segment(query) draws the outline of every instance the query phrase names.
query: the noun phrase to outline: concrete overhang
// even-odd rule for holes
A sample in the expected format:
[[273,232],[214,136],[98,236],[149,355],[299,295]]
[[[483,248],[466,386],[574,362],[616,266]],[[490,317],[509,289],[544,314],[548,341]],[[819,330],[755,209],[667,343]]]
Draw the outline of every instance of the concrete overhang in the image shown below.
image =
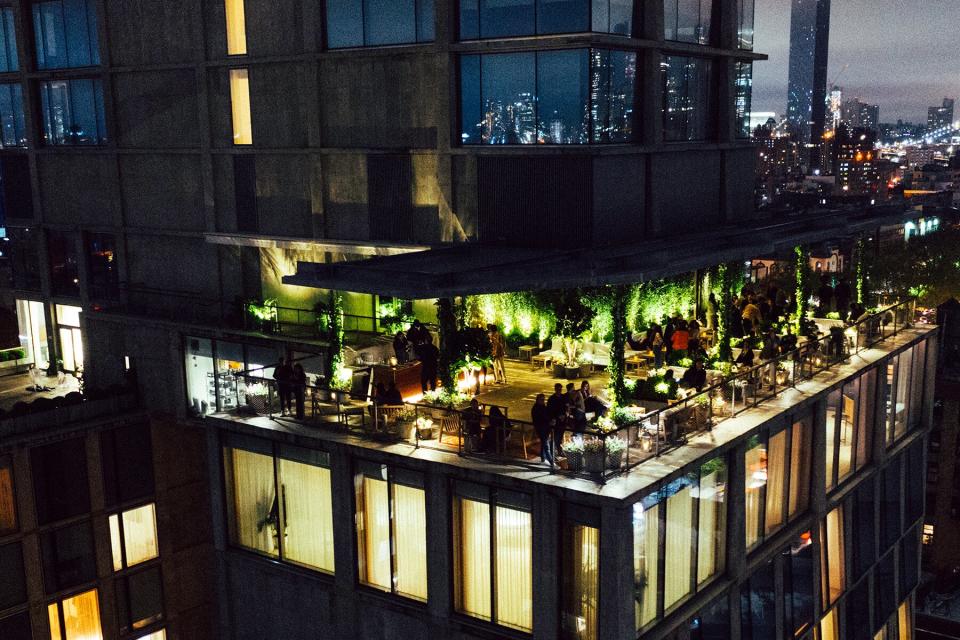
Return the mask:
[[237,233],[219,233],[209,232],[205,234],[205,241],[212,244],[304,251],[321,251],[340,254],[378,256],[388,256],[425,251],[431,247],[424,245],[417,245],[383,242],[339,240],[321,240]]

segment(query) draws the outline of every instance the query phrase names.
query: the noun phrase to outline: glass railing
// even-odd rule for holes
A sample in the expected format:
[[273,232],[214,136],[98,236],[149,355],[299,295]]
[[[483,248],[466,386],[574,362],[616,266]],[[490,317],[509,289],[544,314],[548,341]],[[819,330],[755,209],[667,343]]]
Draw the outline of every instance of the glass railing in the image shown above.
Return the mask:
[[318,423],[359,436],[385,442],[406,443],[415,448],[426,447],[499,463],[507,462],[532,468],[547,466],[551,471],[591,478],[603,483],[647,460],[665,454],[718,425],[775,398],[800,383],[832,369],[857,354],[894,337],[914,324],[917,303],[913,299],[887,307],[850,324],[837,323],[825,336],[801,339],[798,346],[772,359],[719,376],[702,391],[692,392],[663,408],[647,412],[622,410],[612,420],[587,414],[588,421],[563,418],[561,425],[550,427],[557,434],[549,439],[562,446],[547,463],[540,463],[540,440],[531,421],[510,415],[507,407],[480,403],[476,409],[438,406],[424,402],[382,403],[363,392],[337,390],[310,382],[285,385],[281,394],[276,380],[264,378],[260,369],[237,373],[237,412]]

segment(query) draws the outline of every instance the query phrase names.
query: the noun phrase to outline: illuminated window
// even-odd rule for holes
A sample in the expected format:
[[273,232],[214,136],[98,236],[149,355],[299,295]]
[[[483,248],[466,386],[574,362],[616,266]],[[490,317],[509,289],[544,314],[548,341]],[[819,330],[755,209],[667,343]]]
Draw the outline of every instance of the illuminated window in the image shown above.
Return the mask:
[[701,586],[712,577],[723,572],[725,565],[726,537],[726,522],[727,464],[721,456],[701,465],[699,487],[697,494],[698,509],[699,513],[697,553],[697,586]]
[[835,603],[845,588],[845,555],[843,523],[843,506],[838,506],[827,514],[826,518],[821,527],[821,575],[823,602],[825,607]]
[[454,504],[454,539],[455,565],[454,570],[455,604],[458,612],[526,632],[532,629],[532,519],[528,496],[500,490],[494,496],[484,487],[458,483]]
[[821,619],[820,626],[820,631],[819,640],[840,640],[838,616],[836,607]]
[[252,129],[248,71],[245,67],[240,69],[233,69],[229,70],[233,131],[233,145],[252,145]]
[[660,507],[658,503],[659,495],[653,494],[633,506],[634,562],[634,582],[636,586],[636,601],[635,612],[638,631],[657,617],[657,596],[659,581],[658,563],[659,559],[659,521]]
[[362,462],[359,472],[355,477],[357,538],[360,581],[367,585],[423,601],[427,598],[425,497],[422,477],[418,474],[397,469],[389,470],[385,466]]
[[118,571],[158,557],[155,505],[149,504],[114,515],[109,517],[113,563],[114,570]]
[[276,496],[273,455],[226,447],[224,461],[227,477],[226,481],[230,537],[233,544],[274,556],[279,556],[278,530],[279,522],[279,505]]
[[898,611],[897,618],[899,634],[899,640],[913,640],[913,621],[911,601],[909,599],[900,604]]
[[58,146],[91,145],[101,145],[107,143],[107,132],[105,120],[104,94],[101,80],[97,78],[76,78],[44,81],[39,84],[43,125],[43,139],[45,144]]
[[934,537],[934,533],[935,529],[933,524],[926,524],[926,522],[923,526],[923,535],[922,539],[923,545],[928,545],[933,543]]
[[228,55],[243,55],[247,53],[245,25],[245,19],[244,0],[225,0],[226,33],[227,39],[227,51]]
[[48,605],[48,616],[51,640],[103,640],[101,625],[97,590],[94,589]]
[[18,527],[17,521],[16,502],[13,481],[13,471],[12,464],[9,459],[0,459],[0,535],[15,531]]
[[166,636],[165,629],[161,629],[159,630],[143,636],[138,637],[136,640],[166,640]]
[[563,566],[561,595],[562,599],[561,637],[565,640],[597,640],[599,556],[599,528],[578,522],[568,521],[563,529],[563,549],[562,554]]
[[671,483],[665,490],[666,496],[666,520],[664,594],[664,608],[667,609],[691,592],[691,574],[693,559],[693,542],[694,530],[693,526],[694,502],[693,495],[697,485],[697,474],[691,474]]

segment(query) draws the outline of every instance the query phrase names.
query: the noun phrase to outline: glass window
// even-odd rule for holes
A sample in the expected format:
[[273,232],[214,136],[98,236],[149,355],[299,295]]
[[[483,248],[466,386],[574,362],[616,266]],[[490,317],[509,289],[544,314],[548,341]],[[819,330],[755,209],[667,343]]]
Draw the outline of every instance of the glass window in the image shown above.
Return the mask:
[[[590,30],[591,20],[591,9],[589,0],[538,0],[537,5],[536,18],[537,22],[536,31],[538,34],[580,32]],[[597,4],[606,5],[605,1]]]
[[33,635],[31,629],[30,618],[28,610],[20,613],[0,619],[0,638],[12,640],[33,640]]
[[39,69],[57,69],[100,65],[100,61],[97,28],[97,16],[94,0],[54,0],[43,2],[35,2],[32,7],[37,65]]
[[701,586],[712,577],[723,572],[725,565],[726,539],[726,516],[727,464],[721,456],[701,465],[697,500],[699,510],[697,556],[697,586]]
[[697,476],[693,474],[681,478],[673,482],[664,490],[666,501],[665,565],[664,586],[664,609],[668,609],[691,591],[691,574],[693,562],[694,536],[694,493],[697,483]]
[[114,234],[104,233],[89,233],[86,237],[86,243],[88,274],[88,282],[91,296],[103,298],[116,295],[119,284],[119,277],[116,259],[116,242]]
[[627,142],[632,138],[632,131],[636,53],[622,51],[577,49],[571,50],[465,56],[461,57],[461,96],[462,140],[464,144],[569,144]]
[[836,607],[830,611],[821,619],[819,640],[840,640],[839,629],[839,625]]
[[111,545],[114,571],[118,571],[141,563],[156,558],[158,554],[155,505],[151,503],[140,507],[109,516],[109,526],[111,534]]
[[332,573],[335,569],[332,515],[332,498],[331,475],[326,454],[285,448],[278,463],[284,537],[282,543],[283,559]]
[[563,532],[563,551],[562,556],[563,566],[561,595],[563,606],[561,621],[561,639],[566,640],[597,640],[599,572],[599,528],[574,522],[566,522]]
[[902,531],[901,507],[900,503],[901,493],[901,472],[902,456],[891,462],[884,470],[882,474],[880,528],[881,552],[893,545],[900,536]]
[[749,139],[752,134],[750,125],[752,105],[752,63],[737,61],[735,71],[735,133],[738,138]]
[[767,455],[766,446],[759,437],[753,437],[750,442],[745,457],[745,498],[746,520],[746,545],[749,550],[761,540],[762,514],[762,508],[767,480]]
[[907,468],[913,471],[905,475],[906,486],[905,503],[905,526],[910,526],[923,516],[924,511],[925,487],[926,474],[914,472],[926,468],[924,464],[924,449],[923,442],[917,442],[906,452]]
[[876,557],[875,496],[874,481],[870,479],[860,484],[856,489],[852,503],[852,516],[851,520],[853,541],[852,550],[854,579],[857,580],[865,574],[876,561]]
[[786,521],[785,502],[788,469],[787,462],[787,448],[789,436],[789,430],[784,430],[769,437],[767,453],[767,478],[765,502],[765,519],[764,535],[767,536],[781,528]]
[[758,569],[741,585],[741,623],[743,630],[743,637],[757,639],[776,638],[776,626],[775,569],[773,559]]
[[233,145],[249,145],[253,143],[252,134],[251,113],[248,70],[245,68],[229,69],[230,89],[232,113]]
[[607,33],[629,36],[633,34],[633,0],[595,0],[592,4],[592,30],[596,32]]
[[711,24],[713,0],[664,0],[664,39],[705,45],[711,43]]
[[860,584],[851,589],[850,593],[847,597],[844,607],[846,622],[845,626],[846,632],[844,637],[848,640],[871,640],[870,598],[869,587],[869,580],[862,580]]
[[892,407],[893,415],[894,440],[899,440],[908,430],[908,419],[913,369],[913,349],[909,349],[900,355],[898,359],[899,366],[896,379],[895,405]]
[[187,402],[190,409],[194,415],[202,416],[216,411],[217,403],[217,383],[214,372],[213,348],[211,340],[203,338],[187,337],[185,341],[185,359]]
[[912,604],[909,598],[899,605],[897,616],[897,620],[899,635],[899,640],[913,640],[913,627],[914,629],[912,610]]
[[0,149],[14,147],[27,147],[22,88],[19,83],[0,83]]
[[327,44],[329,48],[337,48],[404,44],[433,41],[434,37],[434,9],[433,0],[327,0]]
[[230,537],[234,544],[274,556],[279,556],[278,530],[279,524],[279,506],[276,493],[273,456],[234,448],[224,447],[225,465]]
[[90,512],[90,503],[85,444],[82,437],[31,449],[30,454],[38,524],[42,525]]
[[700,611],[690,622],[688,626],[690,640],[727,640],[731,637],[730,630],[730,620],[728,594],[723,594],[712,603]]
[[107,136],[104,112],[104,102],[102,85],[99,79],[47,80],[40,83],[40,92],[44,131],[44,142],[48,145],[99,145],[107,143]]
[[755,0],[737,0],[738,32],[738,45],[740,49],[747,50],[752,50],[754,45],[754,22]]
[[460,3],[460,39],[492,38],[546,34],[585,32],[589,31],[618,34],[629,36],[632,32],[633,5],[632,0],[521,0],[465,0]]
[[913,363],[912,367],[913,373],[911,380],[909,399],[908,428],[912,429],[919,426],[923,412],[923,405],[924,383],[926,368],[926,356],[928,343],[925,341],[913,347]]
[[13,469],[11,461],[5,458],[0,458],[0,536],[17,530],[18,526],[16,503],[16,497],[13,479]]
[[895,553],[892,549],[887,555],[882,558],[875,569],[874,586],[875,594],[874,619],[875,627],[884,624],[896,610],[896,593],[897,583],[895,577]]
[[[532,628],[532,520],[527,497],[499,491],[494,501],[484,495],[483,487],[462,487],[458,484],[458,491],[464,491],[454,499],[454,545],[455,557],[454,580],[456,609],[460,612],[505,626],[526,631]],[[496,605],[496,616],[492,615],[494,598]]]
[[915,527],[902,539],[899,556],[900,562],[900,594],[907,594],[912,592],[919,582],[920,560],[920,541],[919,537],[920,533],[919,528]]
[[0,576],[4,576],[0,583],[0,611],[14,606],[22,604],[27,601],[27,595],[21,544],[18,542],[0,546]]
[[814,613],[814,599],[813,590],[815,577],[813,549],[811,532],[807,531],[802,533],[784,553],[783,574],[784,587],[783,592],[784,629],[788,637],[799,637],[812,626]]
[[19,71],[19,66],[13,10],[11,7],[0,7],[0,72],[5,73]]
[[367,585],[423,601],[427,599],[425,497],[422,480],[419,474],[402,471],[390,473],[386,466],[363,462],[355,477],[357,537],[360,581]]
[[810,417],[805,417],[793,423],[791,428],[790,481],[788,500],[788,516],[791,518],[806,511],[809,503],[810,483],[811,445],[812,430],[810,425],[811,421]]
[[79,296],[79,268],[77,251],[74,236],[69,233],[50,230],[48,234],[48,254],[50,263],[52,287],[57,295]]
[[155,566],[117,579],[117,604],[121,631],[125,633],[143,628],[157,622],[163,618],[163,602],[160,566]]
[[227,43],[227,55],[243,55],[247,53],[245,25],[245,13],[244,0],[224,0]]
[[53,593],[74,587],[96,579],[95,555],[92,531],[89,522],[81,522],[41,534],[41,548],[45,590],[49,593]]
[[51,634],[51,640],[103,640],[97,590],[93,589],[48,605],[48,617]]
[[657,594],[659,586],[658,564],[659,560],[659,525],[660,515],[659,495],[652,495],[635,504],[633,509],[634,567],[636,602],[635,612],[638,630],[646,626],[657,617]]
[[845,589],[845,547],[843,525],[843,509],[842,504],[828,513],[821,527],[821,566],[822,585],[824,608],[836,602]]
[[106,505],[110,507],[149,498],[154,494],[153,456],[150,426],[144,423],[103,431],[100,436],[101,452],[101,462],[104,480],[104,496]]
[[711,82],[712,62],[706,59],[680,56],[665,56],[662,67],[663,73],[664,94],[663,101],[664,135],[666,141],[683,141],[704,140],[712,135],[713,118],[712,113]]

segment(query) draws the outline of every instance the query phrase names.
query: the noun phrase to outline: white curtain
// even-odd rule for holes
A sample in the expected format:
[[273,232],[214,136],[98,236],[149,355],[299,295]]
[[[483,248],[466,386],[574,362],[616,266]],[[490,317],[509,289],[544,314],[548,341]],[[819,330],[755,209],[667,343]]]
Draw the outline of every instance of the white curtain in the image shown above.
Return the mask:
[[[65,637],[66,640],[103,640],[102,636],[97,589],[94,589],[63,600],[61,604],[53,603],[48,606],[48,616],[51,634],[51,638],[58,640]],[[64,624],[61,629],[58,607],[62,607]]]
[[361,474],[357,476],[359,483],[359,490],[357,494],[357,504],[356,525],[361,582],[390,592],[392,585],[390,539],[390,520],[387,482]]
[[635,504],[633,522],[634,530],[634,556],[635,586],[638,597],[636,609],[637,624],[638,630],[656,618],[657,609],[659,538],[659,504],[644,509],[641,504]]
[[693,555],[693,512],[694,502],[692,494],[693,485],[688,485],[669,498],[666,505],[665,573],[664,580],[664,609],[668,608],[690,592]]
[[284,553],[286,559],[332,573],[335,569],[331,493],[331,475],[329,469],[284,459],[279,459],[279,472],[283,495],[285,534],[284,541]]
[[745,455],[745,474],[746,545],[748,549],[755,545],[760,539],[761,524],[760,520],[761,506],[767,479],[767,463],[766,450],[762,442],[749,449]]
[[828,402],[828,407],[826,413],[825,442],[826,457],[825,472],[825,486],[828,491],[836,486],[834,478],[836,443],[836,424],[838,409],[836,405],[839,401],[839,394],[835,391],[836,395],[832,394]]
[[782,431],[770,437],[768,443],[767,476],[765,507],[765,535],[769,535],[780,528],[785,522],[783,503],[786,485],[786,476],[787,472],[786,457],[787,431]]
[[232,499],[234,534],[234,542],[242,546],[274,555],[278,555],[276,515],[278,511],[276,500],[273,458],[262,454],[236,449],[228,449],[228,461],[231,466],[232,484]]
[[827,550],[828,570],[828,589],[829,603],[833,604],[843,592],[845,587],[845,579],[844,560],[845,556],[843,530],[843,507],[839,506],[827,514],[825,527],[826,537],[825,545]]
[[562,596],[565,602],[565,636],[579,640],[597,640],[599,549],[599,529],[584,525],[568,525],[569,529],[568,543],[570,548],[564,550],[568,564],[565,586]]
[[158,552],[155,507],[153,503],[122,513],[124,539],[127,567],[132,566],[157,557]]
[[427,597],[427,583],[425,494],[423,489],[396,484],[392,484],[394,512],[393,532],[396,555],[396,589],[399,594],[426,601]]
[[725,497],[727,477],[726,467],[724,465],[701,476],[699,488],[699,520],[697,584],[701,585],[707,580],[722,571],[725,565],[726,513]]
[[788,513],[791,518],[795,515],[807,509],[809,498],[810,472],[810,431],[806,420],[795,422],[792,428],[792,434],[789,495],[788,500]]
[[490,509],[487,503],[457,497],[455,504],[455,550],[456,562],[455,581],[457,610],[464,613],[487,620],[491,619],[491,583],[490,564],[491,550],[490,527]]
[[496,583],[497,622],[502,625],[526,631],[532,630],[532,518],[530,513],[502,506],[496,506],[496,557],[495,561]]

